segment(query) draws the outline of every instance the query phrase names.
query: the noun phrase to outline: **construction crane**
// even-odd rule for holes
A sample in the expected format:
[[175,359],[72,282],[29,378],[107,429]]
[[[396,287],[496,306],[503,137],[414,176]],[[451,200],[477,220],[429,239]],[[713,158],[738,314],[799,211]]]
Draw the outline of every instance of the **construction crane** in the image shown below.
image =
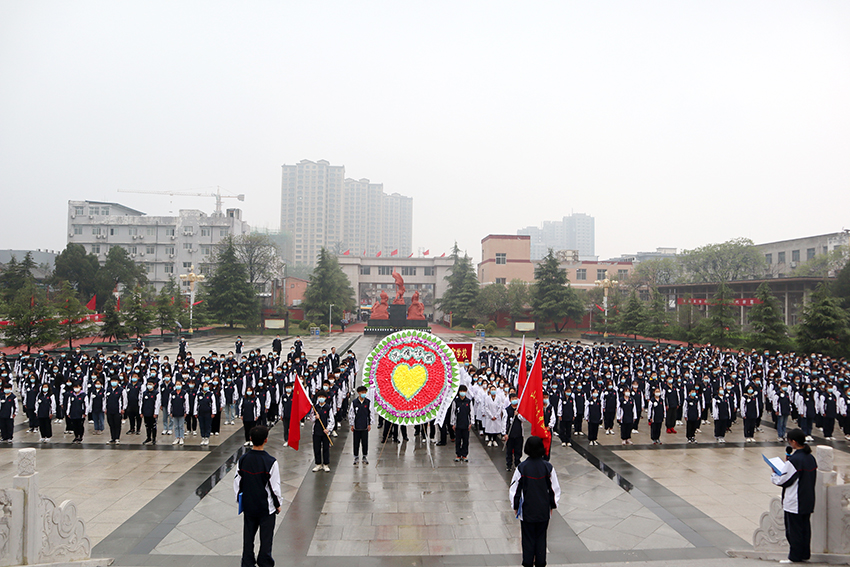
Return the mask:
[[143,194],[153,194],[175,196],[215,197],[216,203],[215,216],[222,217],[222,199],[230,198],[234,198],[241,202],[245,200],[245,194],[233,195],[222,195],[221,192],[220,187],[217,187],[215,193],[201,193],[187,192],[165,191],[139,190],[126,190],[118,189],[117,192]]

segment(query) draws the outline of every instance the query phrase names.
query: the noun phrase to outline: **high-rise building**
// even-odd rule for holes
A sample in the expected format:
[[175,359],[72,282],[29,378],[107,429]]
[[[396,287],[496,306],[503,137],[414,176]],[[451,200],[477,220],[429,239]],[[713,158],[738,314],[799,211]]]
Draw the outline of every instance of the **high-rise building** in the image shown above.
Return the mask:
[[292,236],[292,249],[284,252],[288,260],[298,264],[313,265],[322,246],[338,254],[350,249],[350,255],[374,255],[380,251],[385,255],[397,249],[399,255],[409,255],[412,249],[412,198],[395,193],[388,195],[384,193],[383,184],[373,183],[368,179],[346,179],[344,166],[333,166],[326,160],[312,161],[302,160],[297,165],[282,165],[281,229]]
[[593,261],[597,259],[595,252],[595,218],[581,212],[564,217],[559,221],[544,221],[542,227],[530,226],[517,231],[517,235],[526,235],[531,237],[531,259],[536,260],[542,259],[548,252],[550,248],[556,251],[563,250],[573,250],[578,251],[580,261]]

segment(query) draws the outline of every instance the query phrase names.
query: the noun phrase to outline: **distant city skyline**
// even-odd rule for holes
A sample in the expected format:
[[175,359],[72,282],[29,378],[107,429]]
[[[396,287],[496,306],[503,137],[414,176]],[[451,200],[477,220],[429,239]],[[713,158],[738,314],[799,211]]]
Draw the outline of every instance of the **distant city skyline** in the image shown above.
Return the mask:
[[544,220],[541,226],[528,226],[518,230],[516,235],[527,235],[531,237],[531,260],[541,260],[547,254],[549,249],[557,250],[573,250],[578,252],[579,260],[594,260],[598,258],[595,251],[595,218],[585,213],[573,213],[556,221]]

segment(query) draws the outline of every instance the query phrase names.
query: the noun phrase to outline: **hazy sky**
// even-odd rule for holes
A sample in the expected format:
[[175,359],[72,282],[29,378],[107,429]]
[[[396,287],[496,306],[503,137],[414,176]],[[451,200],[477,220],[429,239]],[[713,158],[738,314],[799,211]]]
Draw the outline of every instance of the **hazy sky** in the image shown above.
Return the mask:
[[116,189],[188,191],[219,186],[232,193],[245,193],[244,216],[253,226],[279,228],[281,165],[321,159],[346,166],[346,176],[384,183],[385,190],[414,197],[414,244],[439,255],[455,241],[477,259],[481,238],[583,211],[596,217],[596,251],[602,258],[662,246],[683,249],[743,236],[762,242],[837,231],[850,226],[850,2],[717,1],[623,2],[154,2],[53,2],[0,0],[0,189],[3,199],[0,248],[65,248],[67,199],[116,200],[156,216],[187,207],[213,212],[214,199],[120,194]]

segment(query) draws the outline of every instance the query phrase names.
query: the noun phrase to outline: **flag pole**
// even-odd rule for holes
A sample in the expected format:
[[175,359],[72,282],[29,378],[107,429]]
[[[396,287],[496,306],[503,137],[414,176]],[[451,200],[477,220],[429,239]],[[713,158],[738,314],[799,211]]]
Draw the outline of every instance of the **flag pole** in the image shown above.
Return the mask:
[[311,405],[312,410],[316,420],[318,420],[322,427],[328,439],[331,446],[333,446],[333,441],[330,436],[330,435],[321,419],[318,414],[312,401],[309,395],[307,395],[306,389],[301,381],[301,377],[296,374],[296,380],[298,380],[300,385],[306,396]]

